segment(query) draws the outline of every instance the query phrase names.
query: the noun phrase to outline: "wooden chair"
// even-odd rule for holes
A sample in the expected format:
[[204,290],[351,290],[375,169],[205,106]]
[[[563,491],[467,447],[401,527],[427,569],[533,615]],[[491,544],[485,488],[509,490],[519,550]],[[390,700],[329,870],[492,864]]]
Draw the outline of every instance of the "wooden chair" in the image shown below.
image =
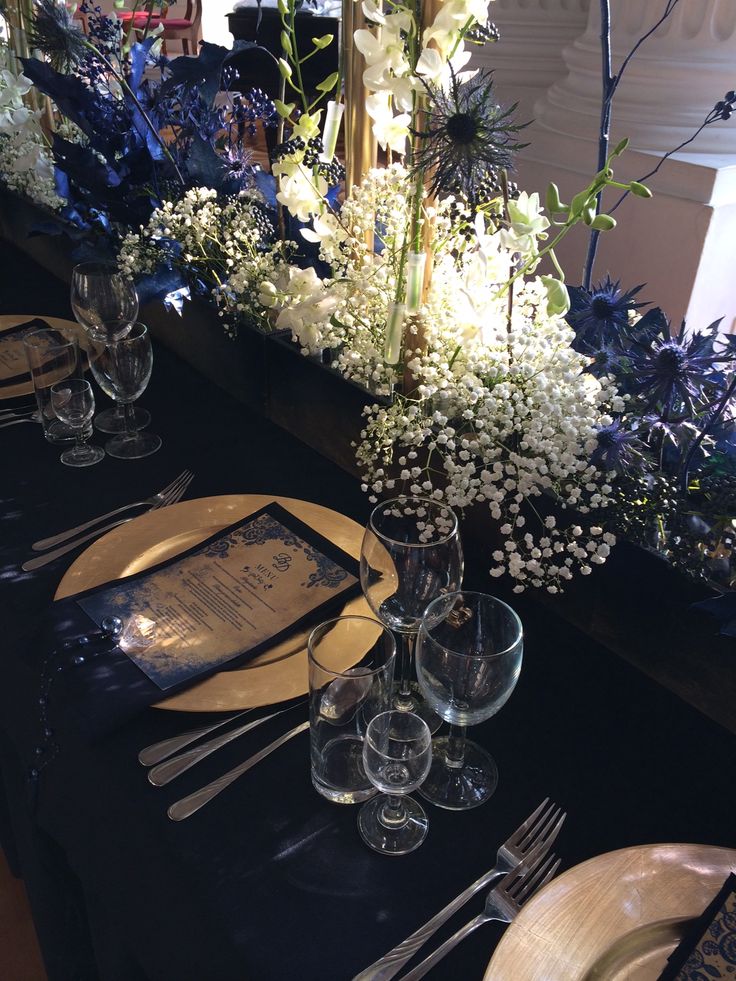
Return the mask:
[[124,11],[117,15],[127,30],[143,31],[147,25],[149,30],[156,28],[159,24],[163,24],[163,39],[162,52],[166,54],[166,40],[181,40],[184,55],[196,53],[199,39],[202,14],[202,0],[187,0],[184,17],[169,17],[169,7],[163,4],[160,13],[152,13],[152,4],[147,4],[146,9],[138,12]]

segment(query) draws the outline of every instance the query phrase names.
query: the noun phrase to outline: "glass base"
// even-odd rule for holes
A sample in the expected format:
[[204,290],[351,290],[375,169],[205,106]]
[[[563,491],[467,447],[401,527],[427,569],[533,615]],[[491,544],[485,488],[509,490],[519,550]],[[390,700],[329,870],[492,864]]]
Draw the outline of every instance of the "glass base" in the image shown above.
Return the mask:
[[448,737],[441,737],[432,741],[432,762],[429,774],[419,790],[421,796],[439,807],[451,810],[462,810],[469,809],[482,805],[492,796],[498,786],[498,769],[492,756],[475,743],[466,740],[463,766],[457,767],[447,766]]
[[311,776],[313,785],[318,793],[333,803],[348,804],[361,803],[376,795],[377,791],[366,776],[362,760],[363,741],[359,736],[339,735],[317,749],[314,743],[316,737],[313,737]]
[[64,446],[65,445],[70,446],[76,443],[76,434],[74,429],[66,424],[57,419],[46,420],[44,426],[44,436],[47,441],[54,445]]
[[[125,416],[122,407],[115,406],[104,410],[95,416],[94,425],[98,431],[112,435],[126,432]],[[136,431],[144,429],[151,422],[151,416],[148,411],[136,405],[133,409],[133,426]]]
[[62,453],[60,459],[63,464],[74,467],[85,467],[93,465],[101,461],[105,457],[105,452],[100,446],[84,445],[76,446]]
[[443,720],[433,711],[424,697],[417,682],[410,682],[409,687],[410,693],[408,697],[400,694],[400,682],[394,682],[392,708],[399,711],[412,712],[421,718],[427,725],[432,735],[440,728]]
[[385,855],[403,855],[413,851],[421,845],[426,837],[428,829],[428,818],[420,803],[410,797],[402,797],[405,818],[400,824],[392,826],[390,822],[382,819],[388,800],[387,796],[379,795],[363,805],[358,816],[358,828],[363,841],[372,849]]
[[162,442],[160,437],[151,433],[136,432],[131,434],[126,433],[115,436],[105,444],[105,449],[109,456],[119,459],[138,459],[151,455],[160,449]]

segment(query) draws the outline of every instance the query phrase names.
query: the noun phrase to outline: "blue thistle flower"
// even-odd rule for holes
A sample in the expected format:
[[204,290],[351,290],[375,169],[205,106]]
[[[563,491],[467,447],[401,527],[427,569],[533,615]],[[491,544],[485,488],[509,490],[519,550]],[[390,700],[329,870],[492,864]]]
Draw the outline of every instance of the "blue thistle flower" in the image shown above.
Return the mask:
[[62,71],[76,65],[86,57],[88,51],[85,36],[75,22],[72,14],[65,5],[54,0],[38,0],[32,25],[29,36],[30,47],[42,51],[49,59],[55,69]]
[[634,299],[643,287],[643,283],[627,291],[621,290],[620,281],[614,282],[608,277],[589,291],[581,287],[568,287],[570,306],[566,319],[575,331],[576,336],[572,346],[577,352],[584,353],[616,342],[623,343],[629,326],[629,314],[647,304]]
[[616,420],[610,425],[602,427],[597,433],[597,445],[591,456],[591,462],[602,471],[607,472],[614,471],[619,474],[627,472],[634,466],[640,466],[644,463],[643,446],[636,434],[624,428],[620,420]]
[[677,335],[671,335],[666,324],[658,335],[635,339],[629,356],[633,373],[629,391],[643,397],[643,409],[660,413],[665,419],[684,408],[688,415],[693,415],[707,407],[720,389],[723,379],[722,367],[736,365],[736,351],[728,347],[719,353],[713,349],[720,320],[709,326],[707,333],[696,331],[686,337],[684,321]]
[[493,84],[490,71],[480,71],[468,81],[459,82],[453,72],[448,90],[427,83],[428,101],[425,130],[417,132],[419,145],[413,161],[414,168],[430,175],[432,193],[458,193],[472,201],[487,179],[511,168],[514,152],[528,145],[516,142],[515,135],[528,124],[516,124],[511,120],[517,104],[505,109],[498,105],[494,97]]

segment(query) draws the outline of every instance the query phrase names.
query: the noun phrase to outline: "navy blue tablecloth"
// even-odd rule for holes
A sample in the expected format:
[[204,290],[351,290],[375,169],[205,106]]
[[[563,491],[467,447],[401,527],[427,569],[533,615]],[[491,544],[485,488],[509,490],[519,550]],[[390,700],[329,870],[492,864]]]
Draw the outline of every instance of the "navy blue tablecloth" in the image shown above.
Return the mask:
[[[363,845],[356,831],[356,809],[329,804],[315,793],[310,783],[306,734],[292,741],[188,821],[175,825],[166,818],[167,805],[220,774],[284,730],[283,721],[270,724],[230,745],[165,788],[152,788],[136,758],[140,747],[198,724],[203,717],[149,709],[97,742],[69,741],[42,776],[36,810],[27,794],[27,747],[38,718],[34,673],[23,663],[40,617],[73,555],[30,575],[18,571],[30,542],[163,486],[186,466],[197,472],[187,497],[234,493],[260,493],[307,498],[365,522],[370,507],[357,482],[279,429],[246,410],[163,349],[156,349],[153,379],[141,403],[150,409],[164,448],[146,460],[127,463],[110,459],[86,471],[67,469],[33,426],[0,430],[0,530],[1,719],[0,760],[5,791],[0,820],[7,854],[26,881],[50,981],[290,981],[345,981],[405,936],[493,863],[497,845],[547,795],[570,813],[557,847],[565,868],[608,850],[645,843],[683,840],[736,847],[736,738],[532,600],[513,597],[527,631],[524,664],[517,690],[499,715],[473,730],[473,737],[493,751],[500,769],[500,788],[488,805],[462,815],[430,808],[430,834],[422,849],[399,860],[377,856]],[[490,924],[467,940],[431,976],[438,979],[480,978],[503,928]],[[25,312],[65,315],[62,295],[46,277],[46,296],[25,300]],[[500,592],[485,576],[487,558],[469,543],[468,585]],[[480,896],[451,924],[455,928],[482,908]]]

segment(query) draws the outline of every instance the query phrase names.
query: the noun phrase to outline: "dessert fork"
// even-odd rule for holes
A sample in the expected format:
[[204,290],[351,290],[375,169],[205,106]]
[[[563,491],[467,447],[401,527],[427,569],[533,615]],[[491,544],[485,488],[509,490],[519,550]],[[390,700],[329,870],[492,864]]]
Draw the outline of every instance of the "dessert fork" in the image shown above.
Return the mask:
[[[96,538],[122,524],[130,520],[130,518],[119,518],[71,541],[61,547],[30,559],[22,564],[23,571],[32,571],[42,567],[76,548],[81,544],[91,539]],[[186,471],[190,475],[185,479],[179,479],[175,488],[159,498],[158,502],[152,505],[149,510],[155,510],[176,503],[182,498],[194,475]]]
[[498,849],[495,866],[478,879],[413,934],[355,977],[352,981],[387,981],[395,976],[425,942],[473,896],[487,886],[498,876],[513,870],[522,871],[547,853],[558,835],[566,816],[556,805],[546,798]]
[[176,491],[180,483],[186,481],[187,485],[193,477],[193,473],[186,469],[173,481],[160,491],[149,498],[133,502],[91,519],[84,523],[50,537],[37,541],[30,546],[33,551],[44,551],[75,537],[95,525],[135,507],[144,506],[155,507],[165,500],[171,493]]
[[529,867],[512,870],[498,883],[491,890],[486,898],[484,911],[462,927],[414,969],[404,975],[403,981],[418,981],[464,939],[480,926],[488,922],[497,921],[509,923],[517,916],[525,902],[539,889],[554,877],[561,861],[553,854],[543,861],[543,854]]

